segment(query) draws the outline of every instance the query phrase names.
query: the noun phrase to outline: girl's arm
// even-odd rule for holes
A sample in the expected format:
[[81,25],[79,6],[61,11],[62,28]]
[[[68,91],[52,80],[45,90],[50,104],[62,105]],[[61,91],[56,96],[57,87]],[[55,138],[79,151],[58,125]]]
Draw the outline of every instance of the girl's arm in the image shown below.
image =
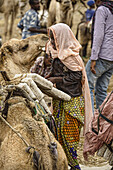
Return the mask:
[[53,83],[61,83],[63,81],[63,77],[50,77],[47,79]]

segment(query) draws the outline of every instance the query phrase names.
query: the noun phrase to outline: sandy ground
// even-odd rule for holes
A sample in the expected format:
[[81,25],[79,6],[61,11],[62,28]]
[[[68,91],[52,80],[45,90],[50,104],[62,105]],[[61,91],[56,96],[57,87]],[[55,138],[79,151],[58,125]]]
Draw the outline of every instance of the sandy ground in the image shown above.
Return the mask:
[[95,155],[93,156],[90,155],[88,158],[88,161],[85,161],[83,157],[83,145],[84,141],[83,132],[82,134],[83,129],[82,128],[80,140],[78,147],[78,160],[80,164],[81,169],[84,170],[110,170],[111,168],[111,167],[107,161],[101,157],[97,156],[95,152]]
[[[82,156],[83,148],[84,138],[81,132],[80,143],[79,141],[78,152],[78,159],[82,170],[110,170],[111,168],[108,163],[109,162],[107,162],[102,158],[99,157],[95,155],[96,156],[91,156],[90,155],[89,160],[88,162],[84,161],[83,154]],[[11,38],[16,38],[21,39],[21,35],[20,35],[18,27],[17,29],[17,24],[20,20],[20,16],[18,15],[15,21],[13,32],[13,37]],[[0,36],[1,34],[3,38],[4,37],[3,35],[4,27],[4,23],[3,14],[0,14]],[[109,85],[108,92],[112,91],[113,89],[113,75]],[[86,59],[85,64],[87,61]],[[8,41],[8,38],[7,39]],[[4,40],[3,41],[4,43]]]

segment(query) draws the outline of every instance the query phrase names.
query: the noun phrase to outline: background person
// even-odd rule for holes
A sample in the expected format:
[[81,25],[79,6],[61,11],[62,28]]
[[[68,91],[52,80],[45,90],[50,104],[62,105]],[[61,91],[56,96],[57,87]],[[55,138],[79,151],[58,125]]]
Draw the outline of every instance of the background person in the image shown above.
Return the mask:
[[94,15],[92,27],[92,38],[93,36],[92,43],[92,48],[90,60],[88,62],[86,66],[86,69],[88,80],[92,102],[93,111],[94,113],[94,101],[93,92],[94,92],[96,100],[96,108],[100,108],[99,107],[107,96],[107,90],[109,83],[111,77],[113,73],[113,1],[105,0],[96,0],[97,9]]
[[[68,102],[61,100],[54,100],[53,103],[53,115],[55,119],[57,125],[58,133],[58,140],[61,144],[63,147],[68,159],[69,165],[71,166],[71,170],[75,170],[80,169],[77,159],[77,145],[79,141],[80,135],[80,131],[81,127],[85,124],[85,133],[87,130],[87,128],[92,115],[91,116],[92,113],[90,95],[85,69],[83,62],[80,56],[79,55],[79,50],[81,46],[75,37],[69,26],[65,24],[60,23],[50,27],[48,33],[49,31],[49,42],[47,43],[46,50],[47,53],[51,53],[53,59],[52,70],[51,74],[48,76],[51,76],[47,79],[49,80],[55,84],[58,89],[64,92],[65,92],[71,96],[71,100]],[[84,120],[84,114],[85,116],[85,123]]]
[[89,20],[90,22],[95,12],[95,1],[93,0],[89,0],[87,3],[87,5],[90,7],[86,10],[85,14],[87,23]]
[[38,16],[38,12],[40,9],[40,4],[39,0],[29,0],[29,4],[31,7],[31,9],[27,11],[23,17],[18,24],[17,27],[21,29],[22,33],[22,39],[24,39],[30,36],[35,35],[41,33],[45,33],[46,35],[47,31],[46,29],[42,29],[40,25],[40,21]]
[[91,39],[91,32],[92,18],[94,14],[95,10],[94,11],[95,5],[95,1],[91,0],[89,0],[87,3],[87,4],[89,7],[85,12],[84,16],[83,14],[83,18],[81,22],[81,24],[80,22],[78,26],[77,30],[78,29],[76,37],[78,37],[79,34],[79,41],[82,46],[81,51],[80,49],[80,54],[83,59],[83,60],[88,57],[87,55],[87,51],[89,43]]
[[31,67],[30,72],[32,73],[36,73],[44,77],[48,75],[51,71],[52,67],[52,60],[51,56],[45,53],[44,56],[41,56],[37,58],[33,66]]

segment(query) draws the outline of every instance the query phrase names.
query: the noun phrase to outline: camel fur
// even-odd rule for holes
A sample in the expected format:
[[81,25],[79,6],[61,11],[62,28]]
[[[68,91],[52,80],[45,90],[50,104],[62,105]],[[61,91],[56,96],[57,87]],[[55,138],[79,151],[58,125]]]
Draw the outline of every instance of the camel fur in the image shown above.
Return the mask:
[[72,26],[73,12],[72,1],[70,0],[60,0],[62,1],[55,0],[51,0],[48,13],[48,23],[47,25],[48,27],[56,23],[64,23],[70,26],[70,27]]
[[[3,79],[1,75],[1,79],[0,100],[0,104],[2,112],[7,103],[9,107],[6,107],[7,119],[8,123],[19,133],[20,133],[27,143],[27,144],[15,133],[0,119],[0,170],[37,170],[35,169],[42,170],[68,170],[68,164],[66,156],[61,146],[50,131],[44,121],[40,114],[39,110],[37,110],[37,114],[34,120],[33,115],[33,110],[36,103],[30,98],[29,101],[27,98],[20,96],[14,96],[14,92],[7,86],[2,84]],[[34,62],[38,56],[42,51],[48,39],[47,35],[39,34],[41,35],[32,36],[24,40],[11,39],[11,40],[3,44],[0,51],[0,70],[6,71],[10,79],[12,80],[15,74],[20,74],[29,72],[30,67],[34,64]],[[33,153],[34,153],[31,149],[29,154],[26,152],[26,148],[29,146],[33,146],[39,155],[37,166],[39,167],[34,166],[33,159]],[[56,144],[57,148],[53,149],[50,144]],[[7,97],[9,93],[10,91],[10,98],[8,99]]]
[[[24,40],[12,39],[3,44],[0,50],[0,70],[5,71],[7,72],[10,79],[12,79],[16,73],[17,74],[28,73],[31,67],[34,63],[36,59],[42,51],[42,48],[45,47],[46,41],[47,43],[48,38],[47,36],[43,34],[39,34],[39,35],[32,36],[27,38]],[[2,78],[1,76],[1,78],[0,81]]]
[[[83,18],[83,14],[84,16],[86,9],[87,11],[87,6],[85,1],[77,0],[77,3],[74,5],[73,10],[73,14],[72,27],[71,28],[75,36],[77,32],[77,27],[79,23],[80,23],[82,18]],[[84,3],[81,3],[82,2]]]
[[[21,14],[26,4],[27,0],[0,0],[0,13],[4,13],[4,19],[5,23],[4,21],[5,26],[4,31],[5,40],[6,42],[6,38],[8,34],[8,31],[9,33],[9,40],[12,36],[12,33],[13,29],[14,21],[18,12],[19,8],[20,8],[20,10]],[[11,21],[9,26],[9,19],[9,18],[11,15]],[[8,25],[9,27],[9,31],[8,30]],[[22,4],[24,3],[25,5]]]
[[41,0],[42,4],[44,9],[48,10],[48,18],[47,27],[48,27],[54,24],[59,23],[64,23],[68,25],[69,25],[72,30],[74,34],[75,35],[76,35],[77,27],[77,26],[80,22],[83,16],[84,15],[87,8],[87,6],[85,2],[86,1],[80,0],[76,0],[78,1],[72,0]]
[[[17,96],[15,97],[12,96],[8,101],[9,107],[8,111],[7,120],[22,136],[27,142],[31,146],[35,147],[35,150],[38,151],[39,155],[40,155],[38,163],[39,165],[38,169],[41,170],[55,170],[53,169],[60,170],[58,169],[64,170],[68,170],[68,164],[66,156],[61,146],[50,131],[39,114],[38,112],[37,115],[37,120],[36,120],[32,117],[32,113],[30,109],[27,107],[28,103],[25,98]],[[25,151],[27,147],[25,143],[23,142],[21,138],[18,137],[16,133],[14,133],[0,118],[0,139],[1,143],[0,150],[0,170],[31,170],[35,170],[36,168],[33,163],[32,160],[32,155],[31,153],[31,158],[29,160],[30,154]],[[51,142],[56,143],[57,145],[57,152],[55,156],[51,151],[48,146],[49,146]],[[5,101],[5,99],[7,91],[5,90],[6,91],[2,91],[2,98],[3,96]]]

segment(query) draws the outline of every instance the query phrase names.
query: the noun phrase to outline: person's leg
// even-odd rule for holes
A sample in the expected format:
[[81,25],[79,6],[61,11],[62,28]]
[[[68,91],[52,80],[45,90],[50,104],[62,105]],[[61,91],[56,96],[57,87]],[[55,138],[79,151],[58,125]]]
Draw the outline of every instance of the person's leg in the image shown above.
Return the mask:
[[98,78],[96,83],[95,90],[96,105],[96,108],[100,108],[99,107],[103,102],[107,95],[107,91],[110,79],[113,73],[113,69],[111,69],[107,71],[101,75],[102,76]]
[[[111,62],[104,60],[100,59],[96,61],[96,67],[95,65],[96,74],[94,74],[92,73],[90,68],[91,64],[91,60],[89,60],[86,66],[86,71],[89,85],[91,97],[92,104],[93,114],[94,112],[94,96],[93,92],[95,91],[96,95],[96,99],[97,99],[96,103],[98,103],[98,96],[102,97],[102,100],[100,102],[105,99],[106,94],[105,90],[106,91],[108,87],[109,81],[110,78],[113,73],[113,62]],[[105,77],[103,79],[103,77],[105,73]],[[103,81],[107,81],[105,82],[103,84]],[[100,94],[103,93],[102,95]],[[103,96],[104,93],[104,98]]]
[[91,60],[89,60],[86,65],[86,72],[88,80],[90,92],[92,105],[93,114],[94,112],[94,89],[96,81],[98,77],[94,76],[96,75],[92,73],[90,68],[91,62]]

